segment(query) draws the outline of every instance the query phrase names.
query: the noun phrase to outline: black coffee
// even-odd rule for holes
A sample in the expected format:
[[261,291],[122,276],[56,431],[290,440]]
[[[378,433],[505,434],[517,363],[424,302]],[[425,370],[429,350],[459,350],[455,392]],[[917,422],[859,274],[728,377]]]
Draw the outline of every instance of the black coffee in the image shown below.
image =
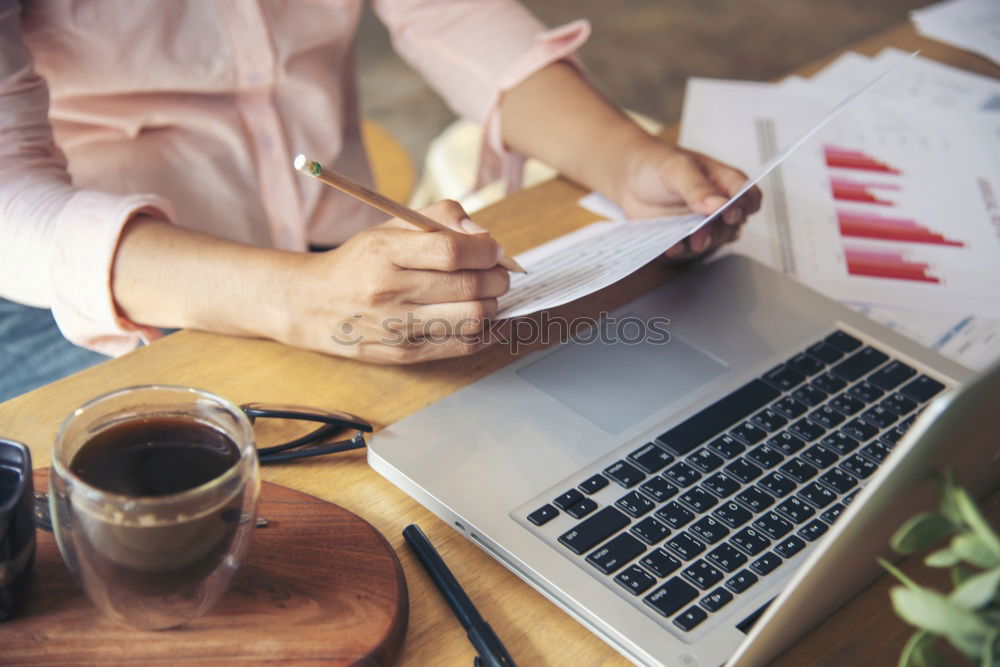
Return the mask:
[[70,470],[89,484],[106,492],[137,497],[161,496],[178,493],[197,487],[220,476],[239,461],[239,447],[229,436],[214,427],[188,419],[173,417],[150,417],[122,423],[99,432],[78,451],[70,463]]

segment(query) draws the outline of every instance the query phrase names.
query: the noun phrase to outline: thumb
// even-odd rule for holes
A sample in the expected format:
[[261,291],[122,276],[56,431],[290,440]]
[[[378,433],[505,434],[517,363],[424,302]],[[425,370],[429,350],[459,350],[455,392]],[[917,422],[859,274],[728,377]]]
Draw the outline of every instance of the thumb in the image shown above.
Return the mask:
[[723,193],[710,179],[697,160],[693,156],[684,155],[664,165],[664,180],[672,186],[692,211],[704,214],[711,214],[725,204],[727,200]]

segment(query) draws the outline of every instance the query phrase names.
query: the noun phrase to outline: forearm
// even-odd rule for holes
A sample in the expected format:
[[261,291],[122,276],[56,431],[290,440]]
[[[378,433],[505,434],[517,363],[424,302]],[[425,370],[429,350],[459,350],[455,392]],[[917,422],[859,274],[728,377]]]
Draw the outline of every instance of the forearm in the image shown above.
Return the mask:
[[504,94],[500,108],[504,142],[513,149],[525,155],[535,157],[552,166],[565,176],[586,186],[611,195],[618,186],[616,176],[629,145],[649,140],[647,134],[620,110],[593,88],[574,67],[564,62],[557,62],[541,70]]
[[191,328],[236,335],[280,338],[284,319],[282,309],[287,303],[287,280],[296,263],[297,254],[254,247],[187,230],[153,218],[138,216],[125,227],[115,257],[112,276],[112,291],[121,314],[130,320],[144,325],[174,328]]

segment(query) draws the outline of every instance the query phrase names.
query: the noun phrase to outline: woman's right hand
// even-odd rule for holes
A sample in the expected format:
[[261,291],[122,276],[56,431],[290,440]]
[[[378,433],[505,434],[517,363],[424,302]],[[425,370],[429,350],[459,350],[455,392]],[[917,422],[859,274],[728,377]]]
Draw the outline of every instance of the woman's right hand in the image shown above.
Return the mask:
[[484,229],[471,222],[460,205],[452,201],[441,201],[421,212],[457,231],[453,233],[420,230],[397,218],[359,233],[335,250],[302,257],[288,286],[287,303],[291,306],[285,313],[276,337],[284,343],[330,354],[378,363],[404,364],[470,354],[485,346],[481,334],[488,319],[496,314],[498,297],[509,289],[509,272],[496,264],[504,250]]

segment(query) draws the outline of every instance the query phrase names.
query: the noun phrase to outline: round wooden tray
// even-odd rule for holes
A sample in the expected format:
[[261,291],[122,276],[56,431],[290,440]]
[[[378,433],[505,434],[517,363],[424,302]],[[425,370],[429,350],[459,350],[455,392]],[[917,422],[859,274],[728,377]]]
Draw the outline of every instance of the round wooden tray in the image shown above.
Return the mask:
[[[84,662],[244,663],[267,661],[378,665],[391,663],[399,652],[407,628],[408,598],[402,567],[388,542],[368,523],[347,510],[301,492],[263,482],[258,516],[268,518],[268,527],[256,529],[249,553],[226,596],[206,615],[168,631],[140,631],[115,624],[93,606],[65,568],[52,534],[38,530],[36,560],[27,602],[14,619],[0,625],[0,661],[3,665],[40,663],[65,664]],[[48,469],[35,471],[35,490],[48,489]]]

